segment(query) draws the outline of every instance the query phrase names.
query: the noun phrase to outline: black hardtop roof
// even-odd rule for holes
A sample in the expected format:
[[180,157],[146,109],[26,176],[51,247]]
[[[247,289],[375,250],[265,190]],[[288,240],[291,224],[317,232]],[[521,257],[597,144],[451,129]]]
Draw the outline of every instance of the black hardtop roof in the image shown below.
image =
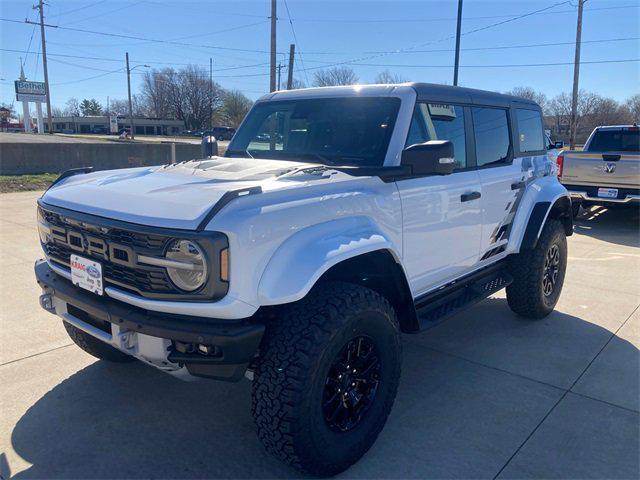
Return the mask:
[[421,101],[446,102],[483,105],[487,106],[514,107],[523,107],[540,109],[538,104],[530,100],[519,97],[493,92],[456,86],[425,83],[410,83],[409,85],[415,89],[417,93],[417,99]]

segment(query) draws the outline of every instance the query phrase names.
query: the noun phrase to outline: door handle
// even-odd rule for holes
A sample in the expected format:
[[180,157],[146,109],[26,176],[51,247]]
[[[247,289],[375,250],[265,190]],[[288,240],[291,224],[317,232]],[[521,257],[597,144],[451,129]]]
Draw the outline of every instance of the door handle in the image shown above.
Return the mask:
[[511,184],[511,190],[518,190],[524,187],[525,187],[526,183],[523,181],[519,181],[521,182],[518,182]]
[[466,193],[461,195],[461,202],[466,202],[478,199],[481,197],[481,193],[476,191],[474,192]]

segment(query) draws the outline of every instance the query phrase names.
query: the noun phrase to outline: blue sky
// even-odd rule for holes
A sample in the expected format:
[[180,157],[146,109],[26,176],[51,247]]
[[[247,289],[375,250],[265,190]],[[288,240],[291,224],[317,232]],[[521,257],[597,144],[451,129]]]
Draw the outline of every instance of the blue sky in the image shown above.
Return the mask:
[[[133,66],[146,63],[156,68],[194,63],[208,68],[210,56],[214,62],[214,79],[227,89],[239,89],[253,99],[268,91],[269,0],[250,1],[108,0],[48,0],[45,12],[47,24],[157,40],[165,43],[50,28],[46,29],[52,102],[61,107],[69,97],[94,98],[101,101],[126,98],[126,77],[123,70],[125,51],[129,51]],[[323,66],[350,62],[362,82],[371,82],[379,71],[390,69],[408,80],[451,83],[457,1],[336,1],[278,0],[278,59],[286,65],[289,44],[297,42],[296,78],[312,81],[314,70]],[[571,89],[573,70],[572,65],[501,67],[507,65],[573,62],[577,1],[494,1],[464,0],[460,85],[503,92],[517,86],[531,86],[551,96]],[[583,62],[640,59],[640,2],[629,0],[587,1],[585,5],[582,58]],[[42,63],[38,56],[40,41],[39,30],[30,25],[0,21],[0,101],[10,103],[14,100],[13,81],[18,77],[21,56],[28,79],[43,80]],[[621,100],[640,92],[640,62],[583,64],[579,83],[582,88]],[[31,8],[36,0],[0,0],[0,18],[13,20],[36,19],[38,13]],[[133,92],[139,92],[141,67],[133,74]],[[512,17],[547,8],[544,12],[518,19]],[[546,43],[567,43],[553,46],[526,46]],[[296,42],[287,12],[288,5]],[[190,44],[179,46],[165,41]]]

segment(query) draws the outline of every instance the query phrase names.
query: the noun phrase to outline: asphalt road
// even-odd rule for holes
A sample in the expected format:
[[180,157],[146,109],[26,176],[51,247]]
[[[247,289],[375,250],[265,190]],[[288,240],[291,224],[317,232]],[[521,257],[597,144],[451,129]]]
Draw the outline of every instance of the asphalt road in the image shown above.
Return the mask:
[[[569,243],[569,266],[564,290],[556,312],[541,321],[526,321],[511,314],[501,293],[425,333],[404,338],[403,380],[391,417],[375,445],[358,464],[340,476],[354,478],[639,478],[640,240],[638,212],[597,208],[580,217]],[[35,200],[39,193],[0,194],[0,471],[3,478],[289,478],[297,475],[264,452],[251,427],[249,381],[231,384],[206,381],[183,383],[142,364],[112,365],[94,359],[71,344],[59,320],[41,310],[31,265],[40,254],[35,227]]]

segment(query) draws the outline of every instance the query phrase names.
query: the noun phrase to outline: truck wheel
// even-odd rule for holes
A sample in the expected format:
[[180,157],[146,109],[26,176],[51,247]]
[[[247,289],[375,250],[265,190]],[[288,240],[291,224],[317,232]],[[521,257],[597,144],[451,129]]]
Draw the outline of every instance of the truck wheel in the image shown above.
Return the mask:
[[372,290],[353,284],[337,282],[317,286],[302,300],[284,308],[281,314],[268,325],[260,349],[260,356],[253,383],[252,411],[259,437],[268,451],[303,473],[325,476],[331,476],[343,471],[353,464],[372,446],[385,423],[396,396],[401,370],[401,346],[398,322],[394,310],[386,299]]
[[548,218],[535,248],[531,250],[524,251],[509,258],[509,265],[513,280],[506,290],[508,304],[514,312],[524,317],[538,319],[547,316],[554,308],[559,298],[562,288],[565,275],[567,260],[567,244],[564,228],[559,220]]
[[122,363],[134,361],[135,357],[130,356],[103,342],[90,335],[65,321],[63,321],[64,326],[69,336],[77,346],[94,357],[111,362]]

